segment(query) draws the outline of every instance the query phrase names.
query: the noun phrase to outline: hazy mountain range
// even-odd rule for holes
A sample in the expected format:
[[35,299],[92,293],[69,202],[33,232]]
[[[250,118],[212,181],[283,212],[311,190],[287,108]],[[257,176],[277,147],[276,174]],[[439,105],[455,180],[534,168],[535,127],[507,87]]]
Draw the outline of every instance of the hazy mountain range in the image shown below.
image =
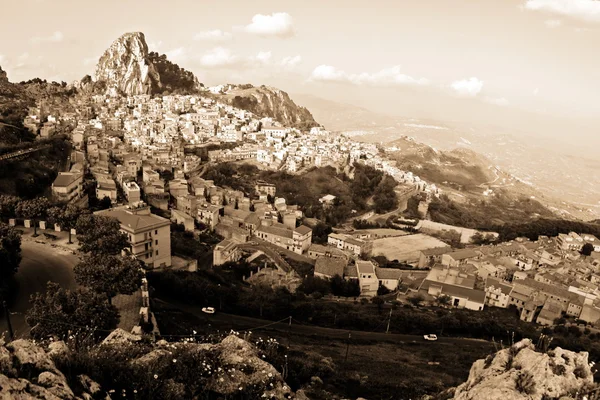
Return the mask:
[[529,190],[519,190],[533,196],[544,198],[544,202],[552,207],[582,219],[591,219],[600,215],[600,160],[584,157],[575,150],[566,146],[563,151],[556,150],[561,146],[548,140],[541,141],[529,133],[503,127],[478,125],[453,121],[443,121],[432,119],[415,119],[393,116],[352,105],[327,100],[308,94],[294,94],[293,98],[300,104],[309,108],[317,120],[329,129],[348,132],[357,140],[371,142],[380,142],[388,145],[403,136],[408,136],[440,150],[469,149],[482,155],[493,165],[513,176],[520,186]]

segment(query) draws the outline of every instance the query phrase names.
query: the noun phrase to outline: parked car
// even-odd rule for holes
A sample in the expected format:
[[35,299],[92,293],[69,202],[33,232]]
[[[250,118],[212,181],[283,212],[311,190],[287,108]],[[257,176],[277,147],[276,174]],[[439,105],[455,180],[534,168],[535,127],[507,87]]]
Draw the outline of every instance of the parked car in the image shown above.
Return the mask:
[[209,314],[213,314],[215,313],[215,309],[212,307],[203,307],[202,310],[202,312]]
[[427,334],[429,335],[424,335],[424,339],[430,341],[435,341],[437,340],[437,336],[434,334]]

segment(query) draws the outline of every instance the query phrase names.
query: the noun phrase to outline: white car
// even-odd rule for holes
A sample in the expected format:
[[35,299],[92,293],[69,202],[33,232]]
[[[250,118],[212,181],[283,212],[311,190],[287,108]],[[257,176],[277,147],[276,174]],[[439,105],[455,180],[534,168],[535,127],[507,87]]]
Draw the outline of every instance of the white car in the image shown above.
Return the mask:
[[209,314],[213,314],[215,313],[215,309],[212,307],[203,307],[202,310],[202,312]]
[[424,335],[424,339],[430,341],[435,341],[437,340],[437,336],[434,334],[427,334],[429,335]]

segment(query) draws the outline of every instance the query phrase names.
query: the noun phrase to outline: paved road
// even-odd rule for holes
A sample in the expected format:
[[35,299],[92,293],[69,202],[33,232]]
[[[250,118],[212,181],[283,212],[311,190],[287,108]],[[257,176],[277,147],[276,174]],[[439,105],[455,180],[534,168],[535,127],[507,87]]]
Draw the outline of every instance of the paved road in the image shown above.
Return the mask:
[[475,342],[487,342],[480,339],[449,337],[439,337],[438,342],[426,342],[422,335],[392,334],[387,334],[382,332],[352,331],[345,329],[337,329],[320,327],[309,325],[303,325],[293,320],[291,326],[288,326],[288,322],[273,323],[273,321],[218,312],[212,315],[205,314],[201,311],[201,307],[188,305],[172,301],[168,301],[167,303],[176,308],[201,318],[211,325],[216,329],[223,330],[228,330],[232,329],[238,331],[248,330],[258,333],[268,331],[275,331],[286,333],[296,334],[306,336],[317,336],[321,338],[327,337],[333,339],[347,339],[350,331],[352,339],[386,341],[399,343],[412,342],[414,341],[439,345],[471,344]]
[[[45,291],[46,285],[48,281],[59,283],[62,287],[69,288],[76,287],[73,270],[74,265],[78,262],[78,258],[72,254],[67,254],[65,251],[31,241],[23,240],[21,245],[22,251],[22,260],[18,271],[15,277],[19,285],[17,297],[11,308],[11,320],[16,337],[28,336],[29,328],[25,321],[24,314],[30,307],[29,300],[30,296],[37,292]],[[5,317],[0,320],[0,332],[7,332],[7,324]]]

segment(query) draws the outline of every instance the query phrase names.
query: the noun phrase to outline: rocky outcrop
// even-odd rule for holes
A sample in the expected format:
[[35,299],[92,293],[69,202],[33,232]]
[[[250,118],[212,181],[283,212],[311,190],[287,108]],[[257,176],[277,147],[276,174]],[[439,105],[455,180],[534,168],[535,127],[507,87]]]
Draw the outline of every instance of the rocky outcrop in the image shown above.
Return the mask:
[[319,126],[312,115],[309,110],[296,104],[285,91],[272,87],[265,86],[255,87],[251,85],[228,85],[229,89],[226,93],[222,95],[225,101],[234,107],[249,111],[260,117],[270,117],[286,126],[302,128],[307,129],[314,126]]
[[[44,347],[27,340],[17,340],[7,344],[0,340],[0,399],[86,399],[111,399],[113,392],[126,398],[223,398],[305,399],[302,393],[293,393],[276,368],[265,360],[265,353],[258,347],[235,335],[230,335],[217,343],[197,343],[192,340],[176,343],[162,341],[151,343],[117,328],[101,344],[75,352],[64,343],[55,341]],[[118,374],[106,373],[118,369]]]
[[113,42],[111,46],[106,50],[99,60],[96,70],[95,77],[97,82],[105,82],[107,91],[115,91],[120,94],[129,95],[149,94],[161,87],[160,77],[154,66],[150,61],[148,55],[148,47],[143,33],[139,32],[132,32],[123,35]]
[[0,342],[0,399],[45,399],[49,400],[68,399],[90,399],[100,391],[99,385],[83,374],[78,378],[84,387],[90,388],[79,396],[75,395],[67,382],[65,376],[56,366],[50,355],[66,351],[66,346],[61,342],[53,345],[49,354],[41,347],[28,340],[17,340],[7,344]]
[[517,400],[566,399],[582,398],[593,386],[593,375],[588,360],[588,352],[577,353],[559,348],[542,353],[537,351],[529,339],[525,339],[508,348],[475,362],[472,367],[467,381],[455,389],[453,400]]
[[3,70],[1,66],[0,67],[0,83],[7,82],[8,82],[8,80],[7,73]]

